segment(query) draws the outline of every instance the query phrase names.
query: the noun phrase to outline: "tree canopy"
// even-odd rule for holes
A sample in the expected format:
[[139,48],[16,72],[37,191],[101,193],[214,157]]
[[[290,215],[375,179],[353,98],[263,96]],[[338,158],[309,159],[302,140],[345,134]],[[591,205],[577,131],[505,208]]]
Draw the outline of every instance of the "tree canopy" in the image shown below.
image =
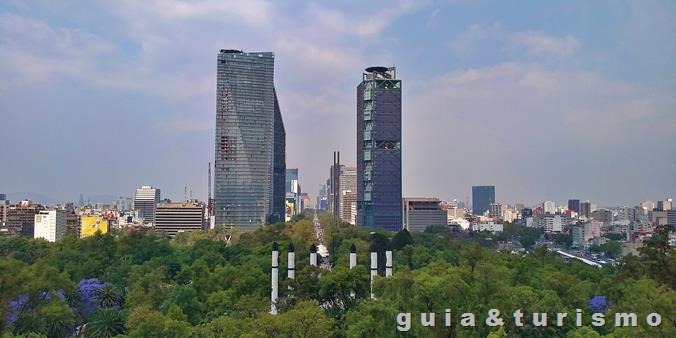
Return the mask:
[[[296,221],[269,225],[250,233],[230,233],[226,243],[223,228],[206,232],[183,233],[170,240],[154,232],[116,232],[79,239],[68,237],[54,243],[24,238],[0,238],[0,336],[61,337],[76,335],[92,337],[399,337],[397,318],[398,313],[411,313],[411,327],[407,337],[636,337],[676,337],[675,257],[668,241],[668,230],[662,230],[642,248],[642,257],[630,256],[623,258],[618,268],[600,269],[575,261],[566,262],[545,250],[535,249],[524,255],[503,252],[482,242],[460,238],[442,226],[420,233],[371,231],[340,223],[336,225],[328,215],[320,215],[333,264],[332,271],[309,266],[308,249],[314,241],[313,226],[309,217],[299,217]],[[293,281],[286,278],[286,253],[280,252],[280,283],[277,315],[270,315],[270,251],[273,241],[284,249],[292,242],[296,249],[296,276]],[[373,285],[374,299],[370,298],[369,248],[372,244],[379,253],[379,268],[384,268],[384,250],[394,249],[394,276],[385,279],[381,270]],[[558,312],[567,312],[569,320],[561,326],[534,327],[530,319],[534,313],[547,313],[551,322]],[[637,312],[638,327],[615,327],[610,313]],[[591,307],[598,308],[602,298],[608,324],[600,327],[591,325]],[[500,328],[482,325],[489,309],[499,309],[505,322]],[[423,327],[420,322],[421,313],[436,312],[436,327]],[[357,249],[358,263],[355,269],[348,268],[349,248],[353,243]],[[662,315],[662,324],[652,328],[644,320],[653,311]],[[460,326],[461,313],[476,314],[476,326]],[[524,326],[517,326],[511,314],[518,309],[524,312]],[[510,227],[511,233],[536,238],[539,233]],[[576,309],[584,310],[583,326],[577,327],[573,319]],[[452,309],[452,326],[443,324],[446,309]]]

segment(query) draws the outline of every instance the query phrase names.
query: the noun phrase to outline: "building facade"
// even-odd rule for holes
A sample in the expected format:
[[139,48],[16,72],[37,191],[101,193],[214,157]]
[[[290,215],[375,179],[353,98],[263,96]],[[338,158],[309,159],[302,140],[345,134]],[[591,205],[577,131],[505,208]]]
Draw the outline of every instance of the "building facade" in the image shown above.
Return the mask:
[[373,228],[381,228],[392,231],[402,230],[402,175],[401,112],[401,80],[396,79],[396,69],[392,67],[370,67],[365,70],[362,80],[357,89],[357,226]]
[[577,213],[580,213],[580,200],[578,199],[569,199],[568,202],[568,210],[573,211]]
[[43,210],[34,216],[34,238],[43,238],[50,242],[54,242],[62,238],[66,234],[67,228],[67,210]]
[[79,237],[82,238],[92,236],[98,231],[102,234],[106,234],[109,229],[109,221],[105,219],[100,215],[82,215],[80,218],[80,228]]
[[447,211],[441,208],[441,201],[436,198],[403,198],[403,208],[402,212],[403,216],[404,228],[411,232],[423,232],[428,226],[441,225],[448,226],[448,215]]
[[181,232],[190,231],[200,231],[205,229],[204,217],[205,209],[205,205],[193,200],[175,203],[167,203],[158,205],[157,209],[156,218],[155,229],[164,232],[172,237]]
[[489,210],[491,204],[495,202],[495,186],[472,186],[472,213],[475,215],[482,215]]
[[155,220],[155,214],[157,205],[160,200],[160,189],[153,188],[152,186],[142,186],[135,191],[134,201],[134,208],[142,219],[145,224],[153,224]]
[[555,202],[551,201],[544,201],[543,204],[543,209],[545,214],[554,214],[556,211],[556,206]]
[[214,209],[216,225],[233,226],[242,231],[253,231],[267,222],[283,221],[285,210],[285,183],[286,179],[285,152],[285,132],[280,109],[274,86],[274,54],[270,52],[244,52],[237,50],[222,49],[217,58],[217,99],[215,144]]
[[590,201],[585,201],[580,203],[580,211],[579,216],[582,218],[588,219],[591,217],[592,209],[592,205]]
[[341,166],[338,183],[339,183],[339,201],[338,199],[341,220],[354,225],[356,216],[352,214],[351,210],[354,202],[356,209],[357,189],[357,171],[356,167]]
[[17,204],[13,205],[10,204],[7,208],[6,223],[5,221],[4,226],[0,227],[0,235],[4,236],[13,237],[19,236],[33,238],[34,234],[35,215],[39,213],[41,210],[45,210],[44,206],[32,203],[30,200],[24,200]]

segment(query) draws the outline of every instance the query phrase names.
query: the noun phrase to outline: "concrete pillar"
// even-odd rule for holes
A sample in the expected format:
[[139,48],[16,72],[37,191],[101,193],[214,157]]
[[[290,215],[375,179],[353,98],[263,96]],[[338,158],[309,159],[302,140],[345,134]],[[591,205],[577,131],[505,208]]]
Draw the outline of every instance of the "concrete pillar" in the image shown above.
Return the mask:
[[310,250],[310,265],[316,267],[317,265],[317,248],[315,244],[312,244]]
[[351,269],[357,266],[357,262],[356,247],[353,243],[350,248],[349,261],[349,268]]
[[370,274],[371,280],[370,278],[371,288],[371,299],[375,299],[373,291],[373,282],[378,270],[378,255],[376,249],[374,245],[371,245],[370,250]]
[[273,243],[271,260],[272,264],[271,289],[271,307],[270,314],[276,315],[277,313],[276,302],[278,298],[278,281],[279,259],[279,250],[277,242]]
[[293,243],[290,243],[288,247],[288,257],[287,278],[289,279],[294,279],[295,277],[295,249]]
[[[352,269],[356,266],[357,262],[356,247],[353,243],[350,248],[349,259],[349,268]],[[351,290],[350,294],[351,298],[355,298],[356,296],[355,292]]]
[[388,277],[392,276],[393,272],[393,254],[392,250],[391,245],[389,242],[385,253],[386,257],[385,272],[385,276]]

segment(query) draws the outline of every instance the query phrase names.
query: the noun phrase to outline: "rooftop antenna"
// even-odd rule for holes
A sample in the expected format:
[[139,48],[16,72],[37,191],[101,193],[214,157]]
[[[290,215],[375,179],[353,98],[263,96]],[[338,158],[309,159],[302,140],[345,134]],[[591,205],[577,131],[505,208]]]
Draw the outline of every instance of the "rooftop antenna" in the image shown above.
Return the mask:
[[184,186],[184,199],[187,200],[187,186]]

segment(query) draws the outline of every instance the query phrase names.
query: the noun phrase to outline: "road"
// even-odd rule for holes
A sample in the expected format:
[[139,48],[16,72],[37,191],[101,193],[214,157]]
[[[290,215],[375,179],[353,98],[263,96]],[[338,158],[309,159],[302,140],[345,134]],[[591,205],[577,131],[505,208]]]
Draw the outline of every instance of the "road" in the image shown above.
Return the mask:
[[331,271],[331,266],[330,262],[328,249],[324,243],[324,231],[319,220],[315,210],[313,221],[315,236],[318,244],[317,247],[317,251],[319,255],[320,261],[320,267]]

